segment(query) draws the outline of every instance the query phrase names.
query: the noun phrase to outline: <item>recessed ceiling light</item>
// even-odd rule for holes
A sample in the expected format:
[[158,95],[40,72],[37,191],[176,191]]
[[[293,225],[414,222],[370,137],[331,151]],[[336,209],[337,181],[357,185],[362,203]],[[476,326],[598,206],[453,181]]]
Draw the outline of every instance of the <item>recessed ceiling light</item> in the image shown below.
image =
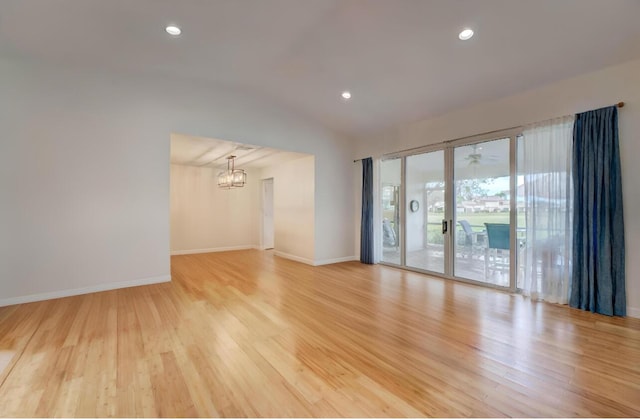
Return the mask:
[[467,28],[467,29],[462,30],[459,34],[459,39],[462,40],[467,40],[471,38],[474,34],[473,30]]
[[179,27],[172,25],[168,26],[165,29],[167,33],[173,36],[177,36],[181,34],[181,30]]
[[348,91],[344,91],[343,93],[342,91],[342,95],[341,93],[342,98],[347,100],[351,98],[351,93]]

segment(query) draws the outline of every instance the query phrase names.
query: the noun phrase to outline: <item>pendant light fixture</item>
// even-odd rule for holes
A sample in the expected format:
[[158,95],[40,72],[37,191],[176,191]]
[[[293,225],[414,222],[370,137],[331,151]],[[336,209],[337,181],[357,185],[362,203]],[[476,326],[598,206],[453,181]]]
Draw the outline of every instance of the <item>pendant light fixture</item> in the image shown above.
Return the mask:
[[241,169],[235,169],[235,162],[236,156],[232,155],[227,157],[227,170],[223,171],[218,174],[218,186],[221,188],[228,189],[240,187],[244,186],[246,182],[246,172]]

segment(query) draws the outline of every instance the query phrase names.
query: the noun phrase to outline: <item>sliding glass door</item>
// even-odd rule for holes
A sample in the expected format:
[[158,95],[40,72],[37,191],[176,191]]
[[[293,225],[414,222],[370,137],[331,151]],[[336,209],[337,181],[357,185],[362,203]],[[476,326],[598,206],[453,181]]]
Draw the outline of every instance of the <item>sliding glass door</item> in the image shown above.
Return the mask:
[[406,207],[405,211],[406,229],[406,266],[441,274],[445,274],[445,235],[442,231],[442,221],[445,216],[445,154],[444,150],[406,156]]
[[455,199],[454,230],[454,276],[503,287],[510,287],[511,251],[511,189],[510,138],[499,139],[454,147],[454,195]]
[[389,156],[382,161],[380,174],[381,200],[382,262],[446,277],[481,283],[496,287],[515,289],[515,277],[517,252],[516,187],[515,166],[517,130],[504,133],[460,140]]
[[402,182],[402,159],[397,158],[382,161],[380,166],[381,194],[381,203],[382,223],[380,227],[382,232],[382,262],[397,265],[401,265],[402,260],[401,253],[401,235],[400,198]]

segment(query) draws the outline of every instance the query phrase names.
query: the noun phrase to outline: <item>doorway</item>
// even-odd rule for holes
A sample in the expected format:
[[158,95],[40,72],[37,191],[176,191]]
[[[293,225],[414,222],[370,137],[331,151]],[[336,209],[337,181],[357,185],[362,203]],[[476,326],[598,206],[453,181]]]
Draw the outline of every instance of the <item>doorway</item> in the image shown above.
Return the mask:
[[274,232],[274,178],[262,179],[262,249],[273,249],[275,245],[274,240],[275,235]]

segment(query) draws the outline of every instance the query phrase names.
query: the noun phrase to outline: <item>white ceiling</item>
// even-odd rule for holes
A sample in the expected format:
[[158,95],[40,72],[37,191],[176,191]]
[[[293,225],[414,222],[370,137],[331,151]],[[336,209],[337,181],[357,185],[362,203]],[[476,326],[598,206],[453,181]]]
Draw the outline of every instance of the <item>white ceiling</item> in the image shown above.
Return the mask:
[[307,156],[306,154],[284,151],[265,147],[253,146],[215,139],[177,134],[171,134],[171,143],[170,160],[172,164],[177,164],[201,167],[227,168],[227,156],[236,155],[235,163],[237,169],[259,168],[281,164],[286,161],[292,160]]
[[[640,57],[640,0],[233,0],[1,0],[0,5],[0,53],[147,74],[158,74],[203,80],[253,90],[281,104],[304,113],[334,129],[350,133],[361,133],[398,123],[427,117]],[[477,33],[469,42],[458,41],[457,33],[467,25]],[[180,38],[170,38],[163,30],[171,22],[184,29]],[[350,89],[354,98],[348,102],[340,100],[340,91]]]

